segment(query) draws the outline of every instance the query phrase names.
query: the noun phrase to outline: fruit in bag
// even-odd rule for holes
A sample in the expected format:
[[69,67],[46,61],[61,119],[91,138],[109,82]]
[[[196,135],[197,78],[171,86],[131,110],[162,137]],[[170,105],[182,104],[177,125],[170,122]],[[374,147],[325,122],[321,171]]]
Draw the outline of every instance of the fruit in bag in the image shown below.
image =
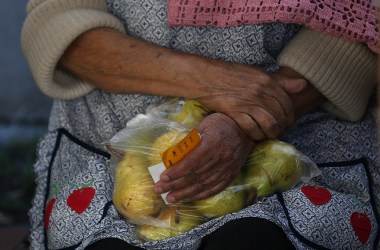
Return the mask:
[[119,164],[115,171],[115,179],[113,196],[113,200],[115,207],[121,214],[132,222],[139,223],[147,218],[156,214],[160,211],[164,204],[164,203],[160,195],[156,194],[153,190],[154,183],[147,169],[149,162],[146,158],[141,155],[129,152]]
[[156,225],[138,225],[137,230],[137,236],[146,241],[158,240],[162,239],[176,236],[180,234],[188,231],[192,229],[203,222],[203,218],[192,208],[186,208],[175,206],[168,206],[161,212],[157,219],[158,220]]
[[209,111],[202,106],[198,101],[189,99],[188,99],[181,101],[182,105],[181,109],[177,112],[169,113],[168,118],[173,121],[176,122],[183,124],[191,128],[193,128],[197,126],[209,112]]
[[246,173],[245,182],[249,187],[257,190],[257,197],[262,197],[270,195],[278,191],[284,191],[289,189],[298,183],[304,174],[305,165],[309,161],[305,156],[300,154],[293,145],[277,140],[268,140],[256,145],[246,164],[245,169]]
[[207,198],[202,200],[194,201],[193,204],[199,213],[208,218],[214,218],[238,211],[245,207],[246,199],[246,189],[242,183],[242,177],[243,176],[239,175],[232,181],[230,185],[216,195]]
[[293,145],[277,140],[268,140],[257,144],[238,176],[233,180],[229,186],[216,195],[202,200],[185,203],[166,205],[162,197],[154,192],[154,182],[148,168],[162,162],[165,157],[165,150],[178,157],[177,151],[169,149],[182,141],[189,133],[190,129],[196,127],[209,112],[194,100],[172,100],[167,103],[152,109],[153,113],[139,116],[129,122],[129,128],[120,132],[108,147],[114,156],[114,187],[113,200],[115,207],[121,215],[136,225],[138,239],[145,241],[158,240],[179,235],[192,229],[207,220],[238,211],[249,205],[257,198],[268,196],[276,192],[288,190],[302,180],[312,178],[319,173],[316,165],[296,149]]

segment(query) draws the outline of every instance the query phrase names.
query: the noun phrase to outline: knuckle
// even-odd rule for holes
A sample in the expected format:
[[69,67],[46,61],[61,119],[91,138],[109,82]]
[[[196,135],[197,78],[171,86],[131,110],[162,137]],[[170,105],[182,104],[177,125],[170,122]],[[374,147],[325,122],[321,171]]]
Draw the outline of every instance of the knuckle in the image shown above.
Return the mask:
[[228,163],[233,161],[235,157],[234,156],[233,152],[230,150],[223,150],[224,154],[223,153],[221,159],[224,163]]
[[272,84],[273,82],[273,81],[272,77],[268,74],[262,74],[261,77],[261,82],[264,84],[269,85],[267,84]]
[[243,131],[250,133],[252,133],[256,128],[257,130],[257,124],[255,122],[251,120],[250,122],[246,121],[241,123],[242,124],[239,124]]
[[270,119],[266,119],[263,123],[263,126],[266,131],[276,131],[278,129],[279,125],[277,121],[278,120],[276,120],[272,118],[268,118]]
[[257,100],[262,100],[262,97],[267,95],[267,89],[263,87],[265,85],[261,84],[257,84],[254,90],[254,95]]
[[[245,119],[238,122],[238,125],[242,131],[246,134],[251,136],[256,134],[259,129],[259,128],[256,122],[251,118],[247,119]],[[249,116],[248,114],[247,116]]]
[[264,133],[263,133],[261,128],[260,128],[256,122],[257,121],[252,120],[252,122],[246,127],[241,129],[251,138],[251,139],[255,141],[259,141],[265,139],[266,137]]
[[196,185],[196,189],[201,192],[205,191],[206,189],[206,185],[205,184],[201,182],[197,182]]
[[286,127],[286,123],[282,122],[281,121],[282,118],[278,119],[274,118],[274,116],[268,113],[264,112],[263,111],[263,115],[257,117],[257,121],[262,131],[265,135],[267,137],[270,139],[273,139],[279,136],[282,130]]
[[165,188],[165,190],[173,190],[177,189],[177,185],[175,183],[171,182],[167,183],[167,184]]
[[218,173],[211,175],[207,180],[210,184],[217,183],[219,181],[219,177]]
[[199,180],[200,176],[200,174],[196,171],[194,171],[186,175],[186,181],[188,181],[190,183],[195,183]]
[[213,175],[216,180],[218,180],[218,182],[223,179],[225,174],[227,170],[227,165],[224,165],[224,168],[221,168],[221,167],[216,170]]

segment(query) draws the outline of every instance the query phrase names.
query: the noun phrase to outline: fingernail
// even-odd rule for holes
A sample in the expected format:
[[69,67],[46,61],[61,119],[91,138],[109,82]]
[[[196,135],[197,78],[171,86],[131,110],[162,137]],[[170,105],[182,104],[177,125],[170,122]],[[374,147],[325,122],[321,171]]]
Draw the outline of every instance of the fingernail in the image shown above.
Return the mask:
[[164,174],[165,175],[161,175],[160,178],[160,180],[165,181],[169,181],[170,180],[169,176]]
[[171,203],[175,203],[176,201],[176,199],[172,196],[167,196],[166,198],[167,202]]
[[154,189],[155,193],[161,194],[162,192],[163,194],[163,190],[162,187],[155,187]]

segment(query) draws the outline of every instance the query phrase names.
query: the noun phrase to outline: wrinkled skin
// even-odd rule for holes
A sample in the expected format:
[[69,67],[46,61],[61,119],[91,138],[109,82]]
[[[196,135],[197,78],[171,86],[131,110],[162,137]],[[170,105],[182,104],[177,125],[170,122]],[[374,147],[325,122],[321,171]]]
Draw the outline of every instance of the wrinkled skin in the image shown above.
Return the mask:
[[222,190],[236,177],[251,151],[253,147],[253,143],[230,117],[220,113],[215,113],[208,116],[201,122],[197,128],[202,137],[200,144],[182,161],[167,170],[161,175],[161,179],[155,186],[155,191],[159,193],[173,190],[167,197],[168,202],[173,202],[185,199],[198,200],[214,195]]
[[301,78],[296,79],[283,77],[276,78],[257,67],[211,60],[209,67],[200,68],[198,72],[194,77],[194,82],[201,82],[201,85],[207,86],[204,94],[196,98],[200,102],[210,110],[225,114],[232,118],[247,135],[254,141],[260,141],[266,139],[275,139],[295,123],[295,117],[292,102],[286,90],[291,93],[293,91],[298,90],[306,85],[306,81]]

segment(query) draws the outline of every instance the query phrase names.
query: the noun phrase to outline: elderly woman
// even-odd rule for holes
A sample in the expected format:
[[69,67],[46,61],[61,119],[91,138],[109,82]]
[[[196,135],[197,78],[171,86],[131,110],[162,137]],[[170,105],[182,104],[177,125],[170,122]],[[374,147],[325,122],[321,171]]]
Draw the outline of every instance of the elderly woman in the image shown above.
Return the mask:
[[[311,248],[376,248],[378,227],[376,208],[380,197],[371,190],[379,187],[379,176],[372,97],[375,84],[375,56],[371,50],[377,41],[373,6],[367,1],[318,2],[310,1],[287,1],[282,4],[265,4],[261,1],[231,1],[97,0],[89,1],[67,0],[29,0],[27,17],[22,33],[22,44],[36,82],[43,92],[55,99],[51,114],[49,130],[40,142],[35,170],[37,175],[37,189],[30,215],[32,231],[30,237],[32,249],[77,249],[109,247],[127,249],[247,249],[256,247]],[[134,225],[119,215],[111,202],[113,182],[109,167],[109,154],[102,150],[102,144],[125,126],[126,122],[145,110],[148,105],[162,102],[167,97],[183,97],[196,100],[215,113],[206,117],[197,128],[203,135],[202,144],[175,167],[167,170],[154,188],[157,193],[169,192],[168,201],[175,202],[185,199],[196,200],[208,197],[224,189],[237,174],[256,143],[269,138],[279,138],[293,144],[322,167],[322,175],[312,183],[306,192],[302,185],[267,198],[241,211],[209,221],[180,236],[158,241],[142,243],[134,239]],[[197,172],[197,180],[191,177]]]

